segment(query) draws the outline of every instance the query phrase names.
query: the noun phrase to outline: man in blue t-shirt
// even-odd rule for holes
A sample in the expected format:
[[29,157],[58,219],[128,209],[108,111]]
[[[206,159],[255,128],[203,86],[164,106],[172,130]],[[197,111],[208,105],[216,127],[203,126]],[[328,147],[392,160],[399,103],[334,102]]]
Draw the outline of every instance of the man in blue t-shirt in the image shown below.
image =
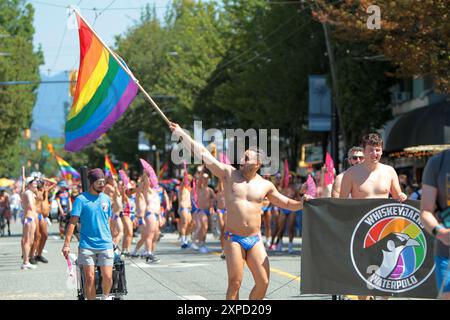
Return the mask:
[[62,251],[64,256],[67,258],[70,251],[70,242],[76,225],[80,220],[80,237],[78,255],[78,264],[83,266],[85,282],[85,293],[88,300],[94,300],[96,296],[95,279],[95,267],[100,266],[102,281],[102,299],[106,300],[110,299],[109,295],[112,285],[112,275],[114,255],[112,238],[110,228],[111,209],[110,198],[103,193],[105,185],[105,176],[102,169],[97,168],[89,171],[88,176],[90,184],[89,191],[81,194],[77,197],[73,205],[70,222]]

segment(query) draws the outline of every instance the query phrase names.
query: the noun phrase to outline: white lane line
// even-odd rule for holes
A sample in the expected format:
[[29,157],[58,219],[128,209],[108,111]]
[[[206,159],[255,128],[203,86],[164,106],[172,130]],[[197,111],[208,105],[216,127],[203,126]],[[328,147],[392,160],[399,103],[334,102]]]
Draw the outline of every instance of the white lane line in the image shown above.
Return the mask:
[[154,264],[150,264],[143,262],[134,262],[136,263],[131,263],[130,266],[137,268],[137,267],[142,268],[187,268],[201,266],[206,266],[210,264],[192,263],[182,263],[164,264],[160,264],[158,263]]

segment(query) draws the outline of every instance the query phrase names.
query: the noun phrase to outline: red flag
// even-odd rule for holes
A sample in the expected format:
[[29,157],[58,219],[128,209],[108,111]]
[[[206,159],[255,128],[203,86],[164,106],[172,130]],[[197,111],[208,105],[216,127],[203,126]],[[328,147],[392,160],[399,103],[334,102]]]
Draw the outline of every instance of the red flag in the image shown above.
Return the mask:
[[325,186],[327,186],[334,183],[334,163],[332,158],[330,154],[327,151],[326,156],[326,161],[325,165],[326,165],[327,172],[325,172],[325,178],[324,176]]

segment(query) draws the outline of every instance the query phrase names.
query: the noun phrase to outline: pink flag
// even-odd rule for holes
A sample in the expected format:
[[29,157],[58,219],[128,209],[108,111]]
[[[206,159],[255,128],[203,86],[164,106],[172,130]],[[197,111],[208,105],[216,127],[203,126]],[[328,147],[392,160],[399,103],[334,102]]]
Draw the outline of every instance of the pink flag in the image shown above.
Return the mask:
[[307,190],[306,194],[307,194],[312,197],[316,197],[316,185],[311,175],[308,175],[307,182],[306,181],[307,186]]
[[326,160],[325,164],[327,169],[327,171],[325,174],[325,184],[326,186],[334,183],[334,163],[332,158],[330,154],[327,151],[326,156]]
[[195,205],[198,209],[198,197],[196,191],[196,178],[194,178],[193,181],[193,189],[194,199]]
[[144,159],[140,158],[140,161],[144,169],[144,170],[148,175],[150,179],[151,186],[152,188],[157,186],[158,184],[158,180],[154,170],[150,164],[146,161]]
[[187,165],[185,161],[183,161],[184,171],[184,177],[183,181],[184,183],[184,187],[188,187],[189,185],[188,174]]
[[126,190],[127,188],[128,190],[129,180],[124,170],[119,170],[119,176],[122,181]]
[[220,162],[224,163],[228,165],[232,164],[231,163],[229,159],[226,154],[226,151],[225,153],[221,153],[219,154],[220,160]]
[[289,167],[287,159],[285,159],[284,162],[284,170],[283,183],[283,187],[286,188],[288,187],[289,183]]

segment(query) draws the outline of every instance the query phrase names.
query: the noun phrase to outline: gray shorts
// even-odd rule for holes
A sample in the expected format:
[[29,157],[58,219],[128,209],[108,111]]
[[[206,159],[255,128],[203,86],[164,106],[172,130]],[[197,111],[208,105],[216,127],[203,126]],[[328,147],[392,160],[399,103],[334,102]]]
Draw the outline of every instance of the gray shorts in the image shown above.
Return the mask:
[[113,249],[101,250],[88,249],[84,248],[79,248],[78,257],[78,265],[105,266],[113,266],[114,258],[114,254]]

